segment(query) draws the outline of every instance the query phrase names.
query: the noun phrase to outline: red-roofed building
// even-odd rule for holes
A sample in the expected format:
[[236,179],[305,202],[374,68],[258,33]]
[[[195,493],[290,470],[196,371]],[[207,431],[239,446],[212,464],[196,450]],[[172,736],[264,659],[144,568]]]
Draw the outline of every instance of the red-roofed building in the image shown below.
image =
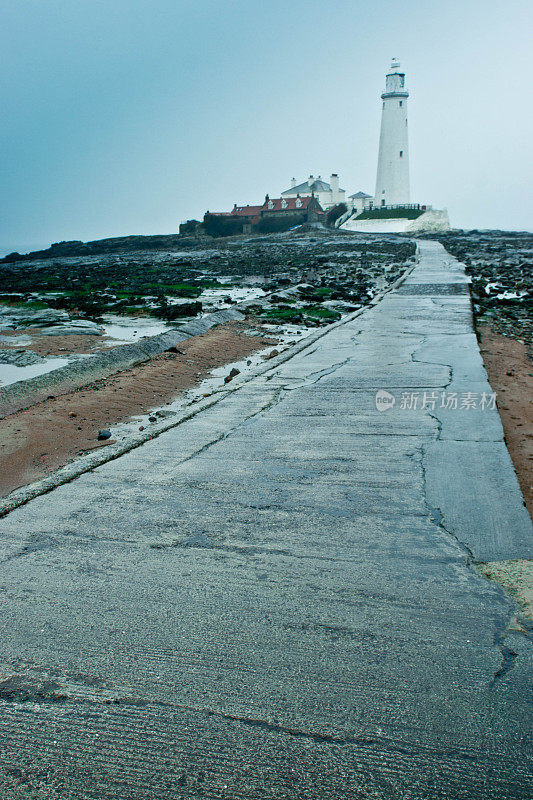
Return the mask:
[[[313,222],[322,221],[324,217],[324,210],[314,195],[276,198],[271,199],[267,193],[263,205],[247,205],[239,206],[235,204],[231,212],[206,212],[204,219],[204,227],[206,231],[212,231],[214,235],[233,235],[237,233],[250,233],[254,229],[267,231],[281,229],[285,229],[282,221],[280,220],[281,227],[276,223],[269,224],[266,220],[272,220],[286,217],[286,226],[291,227],[307,222]],[[220,224],[214,222],[213,217],[221,220]]]
[[261,208],[261,216],[272,213],[279,214],[284,214],[305,213],[307,222],[320,220],[325,212],[314,195],[301,197],[300,195],[293,197],[271,198],[266,194],[264,205]]
[[262,205],[251,206],[253,205],[238,206],[235,203],[234,207],[230,213],[231,216],[240,218],[252,222],[258,219],[261,215]]

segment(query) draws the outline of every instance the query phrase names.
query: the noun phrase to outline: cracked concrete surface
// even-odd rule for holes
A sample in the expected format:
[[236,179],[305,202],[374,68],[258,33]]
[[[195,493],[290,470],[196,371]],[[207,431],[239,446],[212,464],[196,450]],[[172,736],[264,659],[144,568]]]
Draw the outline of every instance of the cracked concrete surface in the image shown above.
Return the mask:
[[[420,262],[401,288],[360,316],[330,330],[325,336],[154,440],[13,511],[0,522],[0,606],[1,612],[0,701],[3,723],[2,797],[106,798],[326,798],[515,800],[532,796],[530,691],[531,641],[526,631],[508,627],[516,607],[499,585],[477,573],[474,562],[531,558],[532,529],[505,446],[497,410],[402,409],[401,392],[490,390],[472,329],[469,296],[442,288],[467,284],[461,266],[436,243],[423,241]],[[374,395],[381,388],[399,397],[393,408],[378,413]]]

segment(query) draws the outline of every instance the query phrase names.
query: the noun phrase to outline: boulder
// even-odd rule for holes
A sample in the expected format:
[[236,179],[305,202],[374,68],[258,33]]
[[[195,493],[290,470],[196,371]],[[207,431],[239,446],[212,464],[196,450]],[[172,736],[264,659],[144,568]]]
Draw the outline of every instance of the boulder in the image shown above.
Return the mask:
[[19,367],[23,367],[33,365],[44,361],[46,360],[32,351],[21,349],[14,350],[0,349],[0,363]]

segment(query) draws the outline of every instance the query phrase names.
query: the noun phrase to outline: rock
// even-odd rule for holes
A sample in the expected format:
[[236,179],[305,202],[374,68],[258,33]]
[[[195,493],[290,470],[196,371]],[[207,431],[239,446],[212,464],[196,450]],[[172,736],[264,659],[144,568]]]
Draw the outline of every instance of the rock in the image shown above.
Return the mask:
[[43,326],[40,331],[40,335],[49,336],[72,335],[93,335],[98,336],[103,335],[104,329],[96,323],[88,320],[73,320],[63,324],[55,324],[52,326]]
[[229,374],[225,377],[224,382],[226,384],[239,374],[240,374],[240,370],[236,368],[232,368]]
[[[21,349],[31,344],[32,338],[28,335],[22,335],[0,335],[0,344],[4,345],[4,344],[13,346],[14,345],[18,345]],[[0,324],[1,326],[1,319]]]
[[15,350],[0,350],[0,363],[7,364],[19,367],[23,367],[33,365],[44,361],[44,359],[32,351],[21,349]]
[[[266,303],[258,303],[256,300],[248,304],[242,304],[242,307],[244,307],[248,313],[252,314],[257,313],[261,311],[266,307]],[[252,332],[250,335],[254,335]]]
[[311,292],[311,293],[315,291],[315,287],[313,285],[305,283],[302,282],[296,286],[296,291],[301,294],[305,294]]
[[193,302],[177,303],[173,305],[165,305],[157,306],[153,311],[154,315],[160,318],[170,321],[184,317],[191,316],[196,316],[202,312],[202,303],[197,301]]
[[150,415],[148,419],[149,419],[149,421],[153,423],[158,421],[156,416]]
[[53,309],[35,309],[18,306],[16,307],[2,307],[0,311],[0,327],[13,326],[17,328],[40,328],[39,335],[69,335],[73,334],[94,335],[103,335],[103,328],[92,320],[78,319],[70,319],[69,314],[65,311]]
[[279,355],[279,351],[276,349],[274,349],[268,353],[265,357],[266,359],[270,359],[275,357]]
[[98,432],[98,436],[97,437],[99,441],[110,439],[112,434],[109,430],[103,429]]

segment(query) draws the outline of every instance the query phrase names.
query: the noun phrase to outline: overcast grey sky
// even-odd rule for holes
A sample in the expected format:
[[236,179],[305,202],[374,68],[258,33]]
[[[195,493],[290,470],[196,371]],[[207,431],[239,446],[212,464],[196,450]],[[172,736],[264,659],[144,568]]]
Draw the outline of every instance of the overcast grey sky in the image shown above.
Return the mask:
[[410,93],[409,116],[412,200],[448,208],[453,226],[533,230],[531,58],[532,4],[529,0],[443,2],[434,0],[288,0],[1,0],[0,13],[2,131],[1,136],[2,181],[0,247],[5,252],[45,246],[60,239],[91,239],[124,234],[175,232],[180,221],[237,204],[261,202],[266,192],[277,196],[295,178],[338,172],[346,190],[374,192],[381,103],[379,98],[392,55],[401,59]]

